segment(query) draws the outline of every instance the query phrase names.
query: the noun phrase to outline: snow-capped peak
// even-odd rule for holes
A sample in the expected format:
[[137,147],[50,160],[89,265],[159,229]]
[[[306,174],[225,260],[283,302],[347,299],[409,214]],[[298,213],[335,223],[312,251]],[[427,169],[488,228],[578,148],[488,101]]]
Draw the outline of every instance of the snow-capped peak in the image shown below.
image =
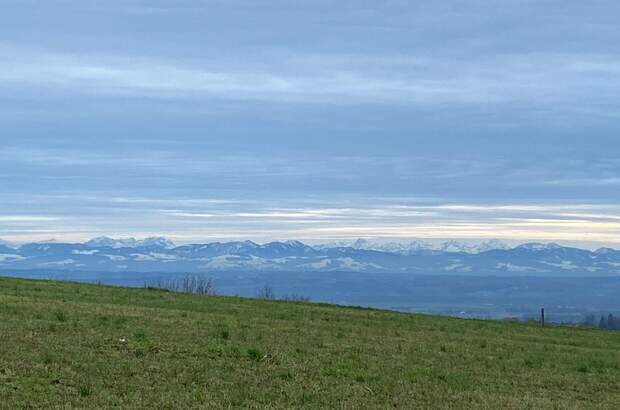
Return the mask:
[[175,244],[167,238],[161,237],[151,237],[140,240],[133,238],[127,238],[117,239],[106,237],[102,237],[94,238],[84,244],[90,247],[108,247],[117,249],[121,248],[152,247],[158,247],[166,249],[174,248]]
[[605,247],[603,247],[596,250],[595,253],[598,254],[604,255],[605,254],[612,254],[618,252],[617,250],[611,248]]
[[163,248],[168,249],[174,248],[176,245],[170,240],[164,237],[150,237],[136,242],[140,245],[137,246],[148,246],[159,247]]
[[288,241],[284,241],[283,243],[291,247],[301,248],[306,246],[305,244],[297,240],[286,240]]
[[526,243],[519,246],[516,248],[526,249],[534,251],[539,251],[557,249],[563,248],[561,246],[555,243],[544,243],[532,242],[530,243]]

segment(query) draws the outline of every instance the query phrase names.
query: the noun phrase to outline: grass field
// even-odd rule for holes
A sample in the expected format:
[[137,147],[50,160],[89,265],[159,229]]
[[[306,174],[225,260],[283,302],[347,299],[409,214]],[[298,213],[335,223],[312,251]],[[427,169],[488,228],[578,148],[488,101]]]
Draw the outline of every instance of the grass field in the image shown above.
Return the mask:
[[534,408],[620,408],[620,334],[596,330],[447,318],[302,303],[179,294],[164,291],[0,278],[0,407],[10,409],[25,408],[284,408],[361,408]]

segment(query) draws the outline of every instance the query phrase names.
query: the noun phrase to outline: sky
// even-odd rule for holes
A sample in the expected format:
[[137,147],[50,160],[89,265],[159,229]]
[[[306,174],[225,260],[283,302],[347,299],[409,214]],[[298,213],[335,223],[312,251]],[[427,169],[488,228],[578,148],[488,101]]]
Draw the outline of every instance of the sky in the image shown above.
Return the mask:
[[95,236],[136,237],[163,235],[180,242],[244,239],[260,241],[294,239],[316,242],[358,238],[439,238],[529,240],[620,247],[620,26],[618,1],[408,1],[178,0],[174,1],[0,0],[0,238],[16,242],[47,240],[83,241]]

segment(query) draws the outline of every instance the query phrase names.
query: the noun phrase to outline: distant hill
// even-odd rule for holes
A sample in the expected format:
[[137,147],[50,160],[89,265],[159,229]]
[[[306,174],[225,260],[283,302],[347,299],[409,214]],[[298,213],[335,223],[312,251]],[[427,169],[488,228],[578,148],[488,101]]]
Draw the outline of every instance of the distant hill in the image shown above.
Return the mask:
[[591,329],[548,326],[542,329],[538,324],[466,320],[294,302],[191,295],[154,290],[0,278],[0,408],[33,408],[95,408],[268,408],[272,409],[391,408],[536,408],[620,408],[620,340],[615,333]]
[[16,248],[0,245],[0,270],[48,269],[74,271],[118,272],[189,272],[196,273],[214,271],[270,271],[305,272],[309,271],[392,272],[462,275],[523,276],[560,276],[567,277],[620,276],[620,251],[608,248],[592,251],[553,244],[530,243],[511,248],[500,242],[489,242],[479,245],[476,249],[451,241],[433,249],[421,243],[379,245],[359,240],[347,246],[332,245],[310,246],[298,241],[275,242],[260,244],[249,241],[218,242],[177,246],[166,238],[126,239],[97,238],[85,243],[30,243]]

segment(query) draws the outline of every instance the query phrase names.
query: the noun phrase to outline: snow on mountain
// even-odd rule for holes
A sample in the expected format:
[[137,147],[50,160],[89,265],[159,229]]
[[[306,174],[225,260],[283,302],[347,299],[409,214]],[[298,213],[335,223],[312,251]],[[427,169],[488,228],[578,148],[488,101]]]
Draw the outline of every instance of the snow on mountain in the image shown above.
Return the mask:
[[490,239],[492,240],[485,241],[475,246],[474,245],[475,252],[468,252],[471,253],[478,253],[485,252],[490,250],[499,249],[510,249],[509,245],[499,240],[495,239]]
[[120,248],[129,247],[137,247],[137,240],[133,238],[121,239],[114,239],[107,237],[97,237],[85,243],[88,246],[94,248],[107,247],[116,249]]
[[314,248],[321,249],[325,249],[341,247],[346,247],[361,250],[372,250],[384,252],[396,253],[406,255],[425,250],[433,250],[434,246],[427,242],[421,241],[399,242],[392,241],[388,242],[373,241],[361,238],[354,241],[341,241],[318,245]]
[[533,251],[544,251],[549,250],[560,249],[563,247],[555,243],[541,243],[533,242],[531,243],[526,243],[518,246],[517,248],[530,250]]
[[599,255],[612,255],[617,253],[620,252],[620,251],[610,248],[606,247],[603,247],[596,250],[595,253]]
[[6,246],[0,244],[0,254],[14,254],[16,250],[10,247]]
[[375,240],[359,239],[353,241],[343,241],[319,245],[318,248],[342,247],[350,247],[355,249],[372,250],[409,255],[422,252],[434,251],[447,252],[459,252],[475,254],[495,249],[507,249],[511,248],[507,244],[495,239],[473,244],[452,240],[437,243],[421,240],[415,240],[402,242],[392,241],[387,242]]
[[137,241],[138,243],[138,247],[157,247],[167,249],[171,249],[176,247],[175,243],[168,239],[164,237],[151,237],[141,240]]
[[140,240],[133,238],[115,239],[107,237],[97,237],[85,243],[88,247],[95,248],[99,248],[104,247],[117,249],[120,248],[154,247],[169,249],[174,248],[176,245],[168,239],[163,237],[151,237]]
[[15,246],[10,242],[0,239],[0,246],[7,248],[15,248]]

